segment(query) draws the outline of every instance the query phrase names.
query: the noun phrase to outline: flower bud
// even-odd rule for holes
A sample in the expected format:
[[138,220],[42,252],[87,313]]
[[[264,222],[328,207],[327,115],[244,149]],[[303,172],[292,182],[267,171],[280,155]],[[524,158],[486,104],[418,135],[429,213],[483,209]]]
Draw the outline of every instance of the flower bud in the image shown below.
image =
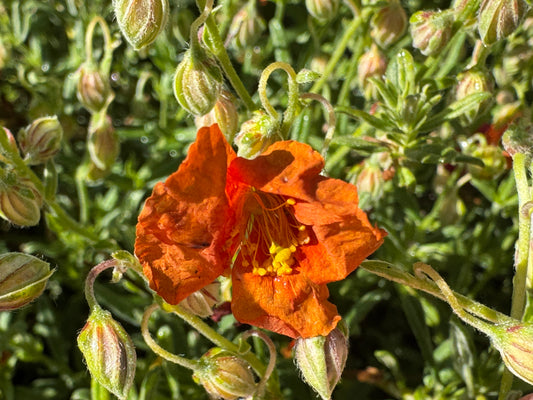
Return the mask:
[[327,337],[321,336],[303,339],[303,338],[298,339],[295,346],[295,358],[297,365],[305,380],[324,400],[329,400],[334,389],[339,381],[346,362],[348,351],[347,328],[345,324],[341,322]]
[[8,128],[0,127],[0,135],[4,135],[7,140],[8,146],[9,147],[5,148],[1,145],[2,142],[0,141],[0,162],[8,163],[11,158],[11,154],[14,153],[19,154],[18,146],[14,137]]
[[221,95],[213,108],[209,113],[195,119],[196,126],[198,129],[205,126],[210,126],[215,123],[217,123],[220,129],[228,141],[231,143],[238,129],[238,123],[239,117],[235,103],[230,93],[226,91],[222,91]]
[[88,148],[91,160],[97,168],[107,172],[113,165],[119,152],[120,142],[119,144],[119,139],[113,127],[111,119],[108,115],[104,117],[91,120],[88,135]]
[[[463,99],[472,94],[486,92],[493,92],[493,82],[489,75],[478,69],[472,69],[458,75],[458,82],[455,93],[457,101]],[[492,98],[488,98],[480,103],[473,109],[463,115],[468,123],[472,123],[478,115],[488,110],[492,102]]]
[[238,148],[238,155],[247,158],[253,158],[257,156],[275,141],[278,133],[278,125],[276,121],[262,110],[255,111],[251,119],[243,123],[240,130],[235,139],[235,142]]
[[256,385],[254,376],[248,363],[242,359],[220,348],[213,348],[204,355],[200,360],[200,367],[193,373],[193,379],[204,387],[211,397],[227,400],[236,400],[240,398],[250,398],[256,390]]
[[164,28],[168,19],[169,9],[168,0],[113,0],[113,6],[118,25],[123,35],[130,44],[137,50],[147,46],[153,42]]
[[254,2],[250,2],[241,8],[234,17],[231,23],[229,30],[228,37],[233,39],[231,42],[235,49],[241,51],[245,49],[250,48],[255,44],[266,28],[266,24],[263,18],[258,14]]
[[528,6],[525,0],[483,0],[480,7],[478,15],[478,32],[484,44],[489,45],[506,37],[512,33],[517,29],[526,13]]
[[220,282],[216,281],[191,294],[181,302],[178,304],[183,308],[192,313],[202,318],[210,317],[213,313],[213,307],[220,302]]
[[31,180],[19,176],[12,172],[7,172],[4,176],[0,176],[0,216],[13,224],[21,226],[33,226],[38,224],[40,219],[40,210],[43,200],[42,195],[37,189]]
[[95,113],[101,111],[109,102],[113,96],[108,79],[102,75],[98,69],[91,64],[85,63],[80,67],[78,84],[77,89],[77,96],[82,105],[90,111]]
[[121,399],[126,399],[134,380],[136,364],[136,355],[133,343],[123,327],[113,319],[109,312],[96,306],[92,311],[84,327],[77,338],[78,346],[84,357],[91,376],[109,391]]
[[517,153],[527,154],[529,157],[533,156],[533,128],[528,120],[520,119],[511,124],[504,134],[502,139],[503,145],[508,154],[512,156]]
[[63,130],[56,116],[48,117],[38,118],[25,128],[19,131],[18,136],[19,145],[24,157],[25,162],[30,165],[42,164],[54,156],[59,150],[63,134]]
[[419,11],[413,14],[410,19],[410,31],[413,41],[413,46],[421,51],[421,53],[427,56],[436,54],[442,50],[448,42],[452,33],[452,26],[454,22],[453,10],[445,10],[443,11]]
[[507,368],[516,376],[528,383],[533,385],[533,325],[516,321],[515,325],[505,324],[492,326],[491,333],[488,333],[491,338],[493,344],[498,350]]
[[380,77],[385,73],[387,66],[387,61],[384,54],[383,54],[374,43],[371,48],[360,57],[358,65],[358,79],[360,87],[363,88],[367,97],[371,96],[374,89],[373,85],[367,80],[372,77]]
[[308,12],[315,18],[322,21],[331,21],[337,14],[339,6],[339,0],[306,0],[305,2]]
[[49,264],[33,256],[22,253],[13,252],[0,255],[0,311],[13,310],[21,307],[29,303],[41,295],[45,288],[47,282],[54,271],[51,271]]
[[180,105],[190,113],[196,116],[201,116],[210,112],[219,98],[222,88],[222,74],[214,58],[207,54],[206,50],[200,49],[190,49],[185,54],[184,58],[177,68],[174,78],[174,94]]
[[403,36],[407,28],[408,22],[407,14],[398,0],[391,0],[388,5],[380,9],[373,17],[371,21],[372,29],[370,33],[375,42],[382,47],[387,48],[393,44]]

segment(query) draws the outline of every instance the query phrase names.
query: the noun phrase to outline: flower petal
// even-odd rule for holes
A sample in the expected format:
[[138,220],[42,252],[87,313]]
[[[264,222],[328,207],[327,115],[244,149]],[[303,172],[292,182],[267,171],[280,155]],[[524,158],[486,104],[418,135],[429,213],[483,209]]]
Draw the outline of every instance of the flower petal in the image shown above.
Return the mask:
[[233,218],[225,192],[227,166],[236,156],[217,126],[199,129],[195,144],[191,145],[187,157],[176,172],[171,175],[164,183],[158,183],[154,188],[152,195],[148,198],[140,215],[136,233],[135,252],[150,283],[150,287],[171,304],[176,304],[188,296],[211,282],[228,268],[231,256],[225,246],[230,234],[227,227],[232,227],[227,222]]
[[292,274],[277,277],[267,276],[262,277],[245,270],[240,264],[238,259],[232,271],[233,289],[232,311],[237,321],[296,338],[305,338],[321,335],[325,336],[334,329],[340,318],[334,305],[327,301],[330,293],[325,285],[318,285],[312,282],[303,274],[296,272]]
[[311,147],[305,144],[293,141],[278,141],[273,144],[261,155],[251,160],[238,157],[229,165],[228,178],[259,190],[266,192],[304,200],[312,200],[309,196],[309,190],[308,185],[312,178],[319,175],[324,165],[324,161],[318,152],[314,151]]

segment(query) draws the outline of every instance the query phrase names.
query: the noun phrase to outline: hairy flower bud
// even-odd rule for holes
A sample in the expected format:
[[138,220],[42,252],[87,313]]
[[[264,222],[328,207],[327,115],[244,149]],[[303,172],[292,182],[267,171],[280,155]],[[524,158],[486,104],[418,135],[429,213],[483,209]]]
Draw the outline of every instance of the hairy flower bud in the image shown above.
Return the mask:
[[278,123],[262,110],[254,112],[252,118],[242,124],[240,130],[235,139],[235,142],[238,148],[238,155],[247,158],[253,158],[257,156],[275,141],[278,133]]
[[42,195],[37,189],[31,180],[22,177],[13,172],[9,171],[0,176],[0,216],[13,224],[21,226],[33,226],[38,224],[40,219],[40,210],[43,200]]
[[525,0],[483,0],[480,7],[478,15],[478,32],[484,44],[489,45],[507,37],[517,29],[526,13],[529,8]]
[[0,162],[8,163],[11,158],[13,153],[19,154],[18,146],[14,137],[9,129],[0,126],[0,135],[4,135],[7,143],[7,147],[5,149],[1,144],[2,142],[0,141]]
[[42,164],[54,156],[59,151],[63,134],[63,130],[56,116],[38,118],[25,128],[19,131],[18,136],[19,145],[24,157],[25,162],[30,165]]
[[119,144],[119,139],[113,127],[111,119],[108,115],[103,118],[98,118],[90,123],[88,135],[88,148],[91,160],[97,168],[104,171],[108,171],[113,165],[119,152],[120,142]]
[[295,358],[297,365],[305,380],[324,400],[329,400],[334,389],[339,381],[347,359],[348,351],[347,328],[345,324],[341,322],[327,337],[321,336],[303,339],[303,338],[298,339],[295,346]]
[[210,126],[215,123],[217,124],[228,141],[231,143],[238,129],[238,123],[239,117],[235,103],[230,93],[226,91],[222,91],[221,95],[213,108],[209,113],[195,119],[196,127],[199,128],[206,126]]
[[254,376],[248,363],[242,359],[220,348],[213,348],[206,353],[200,360],[200,367],[194,372],[193,377],[196,382],[202,385],[212,398],[220,398],[226,400],[236,400],[240,398],[250,398],[256,390],[256,385]]
[[527,154],[529,157],[533,156],[533,128],[530,123],[530,122],[525,119],[518,119],[517,121],[512,123],[503,135],[502,140],[503,145],[506,151],[512,156],[517,153]]
[[41,295],[45,288],[47,282],[54,271],[51,271],[49,264],[33,256],[22,253],[13,252],[0,255],[0,311],[13,310],[21,307],[29,303]]
[[360,57],[358,65],[358,79],[360,87],[364,89],[366,95],[370,96],[374,89],[372,84],[367,80],[372,77],[380,77],[385,73],[387,66],[387,61],[384,54],[380,51],[376,45],[372,45],[371,48]]
[[263,18],[258,14],[255,6],[255,2],[250,2],[239,10],[232,20],[229,30],[228,37],[232,39],[231,44],[239,51],[252,47],[257,41],[266,28],[266,24]]
[[220,302],[220,283],[217,281],[214,282],[195,292],[178,304],[183,308],[196,315],[202,318],[210,317],[213,313],[213,307]]
[[185,54],[183,59],[177,68],[174,78],[174,94],[180,105],[190,113],[196,116],[201,116],[210,112],[219,98],[222,88],[223,77],[215,59],[202,49],[190,49]]
[[109,102],[113,96],[108,79],[102,75],[100,71],[93,65],[86,63],[80,67],[78,84],[77,89],[77,96],[79,100],[85,108],[92,112],[100,112]]
[[468,164],[467,169],[474,178],[486,180],[494,179],[501,175],[507,168],[507,162],[500,147],[488,144],[484,136],[477,134],[471,137],[465,142],[461,144],[464,153],[470,156],[480,158],[484,164],[482,167],[474,164]]
[[168,19],[169,11],[168,0],[113,0],[113,6],[118,25],[123,35],[130,44],[137,50],[147,46],[153,42],[164,28]]
[[[493,82],[488,74],[478,69],[472,69],[458,75],[458,82],[455,93],[457,100],[463,99],[472,94],[486,92],[493,92]],[[492,102],[492,98],[488,98],[478,104],[475,108],[464,114],[464,116],[468,123],[472,123],[480,113],[481,114],[488,109]]]
[[425,56],[433,55],[441,51],[448,42],[451,36],[454,19],[452,10],[445,10],[443,11],[419,11],[413,14],[410,19],[410,30],[413,41],[413,46],[421,51]]
[[113,319],[109,312],[96,306],[92,311],[84,327],[77,338],[78,346],[86,361],[87,367],[92,377],[108,390],[121,399],[126,399],[134,380],[136,364],[136,355],[133,343],[123,327]]
[[492,327],[492,333],[489,333],[493,344],[499,351],[506,366],[513,374],[528,383],[533,385],[533,325],[517,321],[517,325],[507,325],[509,324],[496,325]]
[[391,0],[390,3],[376,12],[371,21],[372,29],[370,33],[375,42],[382,47],[387,48],[401,38],[407,29],[408,21],[407,15],[405,11],[398,0]]
[[326,21],[331,21],[337,14],[339,6],[339,0],[306,0],[305,4],[308,11],[313,17],[319,20]]

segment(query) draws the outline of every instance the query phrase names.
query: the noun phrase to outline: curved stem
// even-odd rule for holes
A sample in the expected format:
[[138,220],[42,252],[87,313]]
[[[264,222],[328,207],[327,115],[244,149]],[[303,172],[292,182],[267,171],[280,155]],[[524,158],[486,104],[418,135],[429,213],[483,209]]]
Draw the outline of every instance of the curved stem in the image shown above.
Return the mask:
[[157,344],[150,334],[148,326],[149,321],[150,317],[155,310],[160,308],[158,304],[154,303],[145,310],[142,320],[141,325],[141,332],[144,339],[146,343],[150,348],[156,354],[164,359],[194,371],[198,368],[198,363],[196,362],[180,356],[178,356],[167,351]]
[[[238,346],[218,333],[197,316],[187,311],[178,305],[171,305],[161,300],[162,304],[160,305],[161,309],[168,312],[172,312],[177,315],[202,335],[218,346],[236,354],[240,354]],[[265,366],[253,353],[249,352],[241,356],[243,357],[261,377],[265,372]]]
[[85,283],[85,296],[91,312],[95,309],[99,309],[100,307],[98,303],[94,294],[94,284],[97,277],[100,273],[107,269],[115,267],[118,265],[117,260],[111,259],[102,262],[91,269],[88,274]]
[[325,137],[321,152],[322,157],[326,157],[329,146],[335,132],[336,126],[336,117],[334,109],[332,105],[322,96],[318,94],[314,93],[305,93],[300,96],[300,98],[305,99],[310,99],[318,101],[323,105],[326,110],[328,114],[328,128]]
[[426,276],[436,283],[447,302],[456,314],[464,321],[482,332],[489,334],[490,330],[487,323],[479,319],[474,318],[471,314],[467,313],[459,303],[455,295],[446,282],[432,267],[423,263],[419,262],[414,264],[414,272],[416,276],[420,278]]
[[202,12],[198,18],[191,24],[190,29],[190,39],[191,47],[194,52],[194,49],[200,46],[199,39],[199,30],[202,24],[204,24],[211,13],[214,2],[214,0],[207,0],[204,7]]
[[276,363],[276,349],[274,344],[268,336],[262,332],[255,330],[249,330],[242,335],[244,340],[251,336],[256,336],[263,340],[267,346],[269,350],[269,356],[270,354],[269,362],[265,371],[260,381],[257,386],[256,393],[257,397],[262,398],[265,388],[265,386],[273,371],[275,367]]
[[260,78],[258,90],[259,96],[263,107],[272,118],[277,121],[279,117],[277,112],[269,101],[266,91],[267,82],[270,76],[275,70],[280,69],[284,70],[288,75],[288,105],[286,111],[284,112],[281,130],[282,137],[286,138],[289,129],[296,115],[298,107],[298,84],[296,80],[296,74],[291,65],[284,62],[274,62],[266,67],[263,71]]
[[[386,262],[373,260],[366,260],[361,263],[360,267],[368,272],[398,283],[423,291],[445,301],[446,299],[439,288],[436,284],[425,279],[421,279],[408,273],[401,268],[392,264]],[[509,322],[509,317],[492,309],[465,296],[452,292],[461,307],[470,313],[493,323],[505,323]]]
[[94,31],[96,24],[99,24],[104,38],[104,53],[101,64],[102,66],[101,70],[106,77],[109,73],[112,55],[114,49],[109,28],[107,24],[103,18],[99,16],[95,16],[90,22],[87,28],[85,39],[85,50],[86,58],[90,63],[94,63],[93,56],[93,41]]

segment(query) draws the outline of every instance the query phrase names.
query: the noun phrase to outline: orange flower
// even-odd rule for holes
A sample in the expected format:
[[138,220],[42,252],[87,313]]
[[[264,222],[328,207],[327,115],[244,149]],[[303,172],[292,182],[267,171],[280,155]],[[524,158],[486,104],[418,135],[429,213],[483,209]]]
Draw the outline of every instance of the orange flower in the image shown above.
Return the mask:
[[163,183],[156,184],[139,217],[135,250],[152,288],[171,305],[178,303],[222,274],[231,272],[233,284],[232,311],[238,321],[260,327],[295,338],[300,337],[326,336],[336,325],[340,318],[334,305],[327,301],[329,294],[326,283],[343,279],[380,246],[386,233],[370,224],[365,213],[357,207],[358,198],[355,186],[319,175],[325,163],[320,155],[305,144],[292,141],[275,142],[263,154],[252,160],[237,157],[217,126],[199,129],[196,142],[191,146],[187,157],[176,172]]

